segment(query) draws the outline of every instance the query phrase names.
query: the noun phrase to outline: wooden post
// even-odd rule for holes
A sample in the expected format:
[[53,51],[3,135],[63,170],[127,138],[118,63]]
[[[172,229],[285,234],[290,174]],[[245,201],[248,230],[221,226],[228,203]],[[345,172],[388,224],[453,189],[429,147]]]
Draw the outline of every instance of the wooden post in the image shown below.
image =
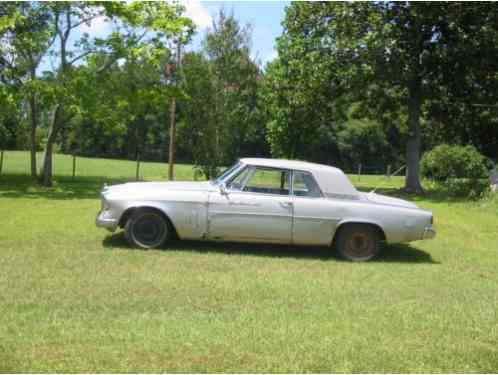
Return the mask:
[[76,156],[77,155],[73,154],[73,158],[72,171],[72,178],[73,182],[75,180],[76,164]]
[[1,176],[3,166],[4,150],[1,150],[0,155],[0,174]]
[[[174,96],[171,100],[170,109],[170,117],[169,140],[169,147],[168,168],[169,166],[168,175],[168,180],[174,180],[175,149],[176,125],[175,119],[176,113],[176,99]],[[176,77],[175,83],[178,88],[179,86],[181,59],[181,41],[179,37],[177,41],[176,66]]]
[[362,170],[362,167],[361,162],[358,166],[358,181],[360,181],[361,174]]
[[387,167],[387,178],[390,179],[391,175],[391,167],[390,163]]
[[140,162],[140,154],[141,153],[137,152],[136,161],[137,162],[136,169],[136,181],[139,181]]

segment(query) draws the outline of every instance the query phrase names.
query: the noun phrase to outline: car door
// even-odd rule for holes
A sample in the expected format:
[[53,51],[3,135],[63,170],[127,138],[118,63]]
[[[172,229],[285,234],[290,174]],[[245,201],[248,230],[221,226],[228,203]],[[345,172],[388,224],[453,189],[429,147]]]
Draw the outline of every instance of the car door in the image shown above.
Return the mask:
[[293,210],[290,192],[290,171],[274,168],[248,166],[236,176],[227,184],[225,192],[212,192],[209,197],[208,214],[208,237],[212,239],[218,239],[238,241],[250,241],[280,243],[292,243],[292,220]]
[[294,171],[292,179],[293,209],[293,243],[304,245],[331,245],[332,236],[340,218],[340,211],[331,200],[325,199],[316,181],[311,173],[306,171]]

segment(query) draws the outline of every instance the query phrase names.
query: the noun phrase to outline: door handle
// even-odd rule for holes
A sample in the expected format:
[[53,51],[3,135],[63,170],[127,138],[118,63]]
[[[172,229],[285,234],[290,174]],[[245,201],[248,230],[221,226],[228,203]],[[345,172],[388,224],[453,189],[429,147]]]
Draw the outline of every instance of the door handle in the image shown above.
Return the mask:
[[288,208],[293,206],[293,203],[291,202],[280,202],[280,205],[283,207]]

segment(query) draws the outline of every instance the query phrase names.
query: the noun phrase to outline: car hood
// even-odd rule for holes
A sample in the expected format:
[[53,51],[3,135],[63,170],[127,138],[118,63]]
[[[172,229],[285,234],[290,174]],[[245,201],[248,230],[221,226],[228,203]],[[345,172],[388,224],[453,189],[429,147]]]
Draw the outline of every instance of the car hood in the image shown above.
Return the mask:
[[419,208],[416,204],[402,199],[396,198],[374,193],[361,193],[362,198],[370,202],[378,204],[388,205],[401,207],[412,208]]
[[215,187],[211,182],[207,181],[198,182],[178,181],[170,181],[166,182],[137,182],[114,185],[108,187],[104,189],[104,193],[124,193],[128,192],[132,193],[149,192],[179,191],[209,191],[214,189]]

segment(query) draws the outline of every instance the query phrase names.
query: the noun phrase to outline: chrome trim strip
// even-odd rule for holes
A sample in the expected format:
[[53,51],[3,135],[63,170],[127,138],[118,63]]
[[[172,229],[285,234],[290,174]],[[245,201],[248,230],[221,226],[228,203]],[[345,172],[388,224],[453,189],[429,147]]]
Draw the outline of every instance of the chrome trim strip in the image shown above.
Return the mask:
[[328,198],[336,199],[353,200],[361,200],[360,196],[354,195],[341,194],[333,193],[327,193],[324,195]]
[[257,211],[251,212],[236,212],[218,211],[214,211],[210,211],[210,217],[219,216],[258,216],[287,218],[292,221],[292,215],[289,213],[285,214],[269,213],[255,212]]

